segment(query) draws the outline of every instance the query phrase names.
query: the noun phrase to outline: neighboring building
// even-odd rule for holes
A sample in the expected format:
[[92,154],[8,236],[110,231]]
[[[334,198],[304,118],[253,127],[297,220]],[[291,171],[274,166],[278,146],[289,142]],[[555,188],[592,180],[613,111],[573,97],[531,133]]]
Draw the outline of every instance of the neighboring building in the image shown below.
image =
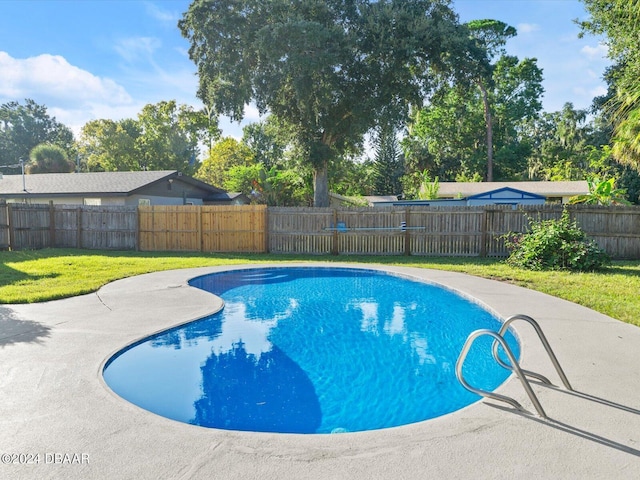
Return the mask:
[[433,200],[406,200],[380,199],[376,197],[365,197],[371,206],[467,206],[490,205],[538,205],[548,203],[567,203],[572,196],[585,194],[589,192],[587,181],[569,181],[553,182],[541,181],[535,182],[439,182],[438,198]]
[[209,203],[218,204],[237,204],[247,197],[228,193],[223,190],[183,174],[177,171],[132,171],[125,172],[56,173],[25,175],[5,175],[0,180],[0,198],[8,202],[15,202],[37,204],[45,203],[81,205],[181,205],[185,204],[200,205]]
[[538,196],[544,197],[547,203],[568,203],[569,198],[578,195],[589,194],[588,181],[535,181],[513,182],[439,182],[438,198],[467,198],[496,191],[507,188],[516,191],[524,192]]
[[544,196],[530,193],[508,187],[504,187],[499,189],[467,197],[465,202],[469,206],[494,205],[543,205],[547,200]]
[[397,200],[397,196],[368,196],[364,197],[360,196],[347,196],[331,192],[329,192],[330,207],[361,207],[372,206],[373,203],[387,201],[387,202]]

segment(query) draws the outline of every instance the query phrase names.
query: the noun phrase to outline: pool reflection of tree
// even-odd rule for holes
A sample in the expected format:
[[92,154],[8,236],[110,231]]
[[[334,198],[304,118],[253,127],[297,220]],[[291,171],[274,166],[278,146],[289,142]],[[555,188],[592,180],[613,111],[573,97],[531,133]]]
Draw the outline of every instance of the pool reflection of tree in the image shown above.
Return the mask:
[[152,347],[171,347],[177,350],[194,345],[205,339],[211,341],[220,336],[222,332],[222,318],[218,313],[209,317],[184,325],[168,330],[150,338],[149,341]]
[[196,414],[192,423],[208,427],[236,430],[293,433],[314,433],[320,425],[322,416],[319,402],[313,385],[307,376],[296,363],[275,346],[268,352],[264,352],[258,356],[247,353],[242,342],[238,342],[229,351],[212,354],[201,367],[202,373],[203,396],[194,403]]

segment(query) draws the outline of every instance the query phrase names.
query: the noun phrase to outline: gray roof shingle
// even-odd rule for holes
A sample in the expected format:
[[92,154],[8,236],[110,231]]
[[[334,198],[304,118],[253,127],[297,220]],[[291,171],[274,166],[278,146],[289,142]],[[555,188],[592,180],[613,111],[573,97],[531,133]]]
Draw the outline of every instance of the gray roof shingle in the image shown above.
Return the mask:
[[[169,177],[174,177],[179,174],[173,170],[158,171],[106,172],[72,173],[56,173],[25,175],[24,179],[26,191],[32,195],[76,195],[92,194],[115,195],[128,195],[139,189]],[[4,175],[0,181],[0,195],[19,195],[24,194],[22,175]],[[197,183],[201,188],[209,189],[213,192],[220,192],[221,190],[187,176],[181,178],[190,183]]]

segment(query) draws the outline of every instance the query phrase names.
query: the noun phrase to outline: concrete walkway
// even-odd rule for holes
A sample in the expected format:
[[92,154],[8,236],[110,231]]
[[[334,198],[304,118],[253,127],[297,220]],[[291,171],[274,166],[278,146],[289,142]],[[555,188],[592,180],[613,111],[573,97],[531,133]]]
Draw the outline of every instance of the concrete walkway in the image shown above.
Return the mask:
[[[157,331],[204,316],[220,308],[221,302],[215,296],[187,286],[188,278],[226,268],[207,268],[153,273],[111,283],[95,294],[42,304],[0,306],[0,478],[15,479],[297,479],[534,479],[640,479],[640,328],[631,326],[577,305],[519,287],[451,272],[396,267],[387,269],[443,284],[478,299],[504,318],[520,312],[538,319],[576,392],[532,384],[551,421],[519,413],[504,403],[484,400],[452,414],[421,423],[383,430],[336,435],[290,435],[223,431],[192,426],[160,417],[126,402],[110,391],[102,379],[101,371],[105,361],[123,346]],[[526,323],[514,324],[521,339],[523,367],[546,375],[557,385],[562,385],[532,330]],[[512,376],[498,391],[517,400],[528,409],[534,411],[519,381]]]

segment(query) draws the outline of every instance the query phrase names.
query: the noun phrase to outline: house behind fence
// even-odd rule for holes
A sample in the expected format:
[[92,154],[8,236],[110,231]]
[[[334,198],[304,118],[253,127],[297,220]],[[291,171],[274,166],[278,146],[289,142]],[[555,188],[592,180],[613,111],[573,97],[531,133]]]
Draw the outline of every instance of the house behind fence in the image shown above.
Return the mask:
[[[469,207],[302,208],[267,207],[262,205],[228,206],[131,206],[39,205],[10,203],[0,205],[0,247],[15,250],[54,247],[119,250],[266,253],[327,255],[331,254],[457,256],[503,257],[507,255],[503,237],[506,233],[527,231],[529,219],[559,218],[564,210],[562,205],[533,205],[514,208],[496,205]],[[567,207],[573,220],[614,259],[640,259],[640,207],[607,207],[576,205]]]

